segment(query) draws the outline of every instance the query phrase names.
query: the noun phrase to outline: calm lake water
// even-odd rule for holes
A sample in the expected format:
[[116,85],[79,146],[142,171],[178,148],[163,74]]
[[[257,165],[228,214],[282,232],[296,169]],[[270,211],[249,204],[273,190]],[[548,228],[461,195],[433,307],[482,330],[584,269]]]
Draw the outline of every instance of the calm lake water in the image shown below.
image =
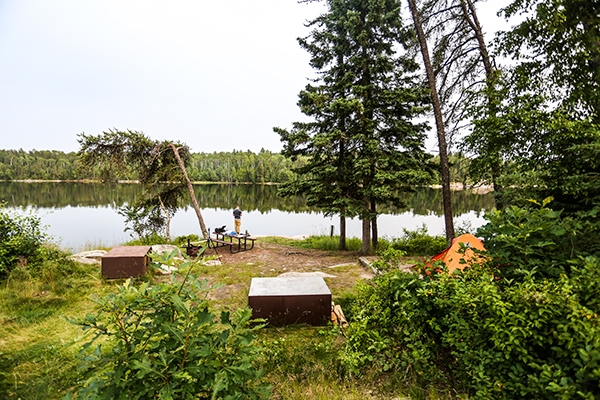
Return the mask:
[[[61,247],[75,251],[92,248],[96,245],[111,246],[125,242],[131,238],[128,232],[124,232],[124,218],[117,213],[118,208],[134,201],[141,192],[140,186],[133,184],[45,183],[0,182],[0,201],[4,201],[9,209],[24,213],[34,213],[40,217],[48,232]],[[283,199],[277,196],[275,186],[253,185],[216,185],[196,185],[194,189],[207,227],[212,228],[226,224],[229,229],[233,228],[232,210],[239,204],[243,212],[242,230],[247,230],[254,235],[274,235],[289,236],[319,234],[329,234],[333,224],[335,234],[339,234],[339,217],[327,218],[319,211],[308,206],[304,198]],[[443,234],[444,228],[441,190],[424,188],[406,195],[405,207],[389,207],[380,209],[383,213],[378,219],[380,237],[401,237],[404,229],[413,230],[425,225],[431,234]],[[493,194],[473,194],[467,191],[453,192],[453,209],[456,227],[471,227],[472,231],[484,224],[483,213],[494,206]],[[179,210],[171,222],[172,237],[194,233],[200,235],[200,228],[194,211],[189,205]],[[356,219],[347,219],[347,236],[352,237],[361,237],[361,222]]]

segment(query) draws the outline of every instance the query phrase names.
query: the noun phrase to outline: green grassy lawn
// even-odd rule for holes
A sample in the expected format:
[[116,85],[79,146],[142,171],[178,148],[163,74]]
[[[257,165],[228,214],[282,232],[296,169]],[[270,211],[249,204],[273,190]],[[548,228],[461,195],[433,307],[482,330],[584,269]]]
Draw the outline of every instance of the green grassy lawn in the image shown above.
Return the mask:
[[[80,327],[68,322],[67,318],[80,318],[94,310],[93,296],[103,296],[116,290],[119,281],[108,281],[100,279],[100,267],[67,262],[63,265],[48,265],[34,273],[24,269],[16,269],[8,279],[0,285],[0,399],[59,399],[76,388],[81,377],[77,355],[82,345],[89,339]],[[344,343],[343,332],[331,325],[322,327],[296,326],[261,329],[257,340],[263,349],[259,364],[265,371],[265,379],[272,385],[274,399],[410,399],[444,397],[432,390],[422,390],[411,387],[410,383],[396,381],[393,373],[382,374],[375,371],[366,373],[362,376],[347,376],[340,361]],[[253,276],[274,276],[278,273],[266,261],[262,263],[227,263],[217,267],[200,266],[196,273],[218,287],[211,292],[211,305],[217,309],[246,307],[250,281]],[[335,267],[336,278],[326,278],[336,304],[353,295],[356,282],[362,279],[365,270],[358,263]]]

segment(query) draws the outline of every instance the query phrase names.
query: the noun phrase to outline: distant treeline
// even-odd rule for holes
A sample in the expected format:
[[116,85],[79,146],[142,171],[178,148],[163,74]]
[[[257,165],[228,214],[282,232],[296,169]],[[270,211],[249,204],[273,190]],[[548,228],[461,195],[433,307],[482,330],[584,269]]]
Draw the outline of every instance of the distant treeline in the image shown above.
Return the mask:
[[[280,154],[267,151],[263,149],[258,154],[248,151],[240,151],[212,153],[192,153],[191,161],[187,171],[191,180],[208,182],[257,183],[280,183],[288,181],[294,177],[293,168],[300,165],[301,161],[293,162]],[[0,150],[0,180],[78,180],[87,179],[92,180],[96,178],[88,172],[80,172],[77,152],[66,153],[54,150],[48,151]],[[131,179],[131,177],[124,175],[119,179]]]
[[[34,183],[12,182],[0,182],[0,204],[5,203],[10,207],[43,207],[50,208],[107,206],[117,208],[134,201],[142,192],[142,185],[132,184],[70,183],[60,182],[39,182]],[[198,203],[201,208],[218,209],[232,209],[241,204],[244,210],[265,213],[275,210],[290,212],[308,212],[319,211],[316,207],[308,206],[305,196],[282,197],[277,195],[277,187],[272,185],[263,185],[257,184],[247,185],[201,184],[194,187]],[[418,188],[414,193],[404,193],[403,204],[381,206],[380,211],[387,214],[399,214],[409,210],[414,214],[443,216],[442,197],[442,190],[429,188]],[[470,212],[478,213],[484,210],[491,210],[495,205],[493,194],[474,194],[469,191],[454,191],[452,195],[453,213],[457,216]],[[182,207],[192,206],[190,201],[186,198]]]

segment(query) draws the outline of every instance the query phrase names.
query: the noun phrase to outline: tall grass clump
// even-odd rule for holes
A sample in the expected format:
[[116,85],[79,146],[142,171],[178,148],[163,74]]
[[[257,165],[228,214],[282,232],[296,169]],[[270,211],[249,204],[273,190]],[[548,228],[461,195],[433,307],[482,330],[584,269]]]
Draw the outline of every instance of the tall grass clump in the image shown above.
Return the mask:
[[133,239],[123,244],[126,246],[147,246],[163,244],[169,243],[166,237],[157,233],[151,233],[151,234]]

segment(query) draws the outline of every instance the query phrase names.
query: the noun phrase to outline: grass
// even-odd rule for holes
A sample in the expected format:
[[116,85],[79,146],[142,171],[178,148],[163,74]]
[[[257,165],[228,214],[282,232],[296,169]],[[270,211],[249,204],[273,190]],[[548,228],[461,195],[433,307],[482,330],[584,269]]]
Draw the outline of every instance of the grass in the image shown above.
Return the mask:
[[[261,238],[261,240],[266,240],[273,243],[295,247],[309,249],[315,249],[327,251],[335,251],[339,250],[339,243],[340,239],[339,236],[310,236],[305,239],[300,240],[281,237],[269,237]],[[356,252],[360,251],[362,246],[361,238],[347,238],[346,243],[347,251]]]
[[[86,339],[80,328],[68,322],[67,318],[80,318],[94,310],[94,304],[90,296],[102,296],[115,290],[118,283],[101,280],[98,266],[77,264],[62,257],[36,268],[14,270],[8,279],[0,284],[0,399],[60,399],[82,379],[76,355]],[[398,382],[393,374],[370,371],[359,377],[347,375],[340,361],[344,342],[343,333],[336,327],[289,326],[282,328],[265,328],[259,332],[258,340],[263,349],[259,364],[266,372],[265,379],[273,386],[273,399],[435,399],[447,397],[433,390],[416,388],[408,382]],[[261,262],[224,264],[219,266],[199,266],[195,272],[204,279],[217,286],[210,294],[211,304],[215,309],[245,307],[251,278],[257,276],[275,276],[281,273],[280,267]],[[365,271],[356,263],[339,265],[325,271],[337,277],[326,279],[335,302],[343,305],[354,297],[354,285]],[[264,238],[265,242],[276,243],[304,248],[316,248],[329,251],[338,238],[318,237],[301,241],[287,240],[279,238]]]
[[43,399],[52,399],[61,398],[67,388],[77,380],[77,370],[74,360],[79,347],[78,343],[82,333],[79,329],[65,320],[63,316],[82,316],[91,311],[93,306],[87,295],[93,293],[101,296],[109,290],[111,286],[102,285],[97,267],[77,264],[64,259],[52,262],[48,261],[42,266],[31,271],[27,269],[16,269],[0,287],[0,398]]

